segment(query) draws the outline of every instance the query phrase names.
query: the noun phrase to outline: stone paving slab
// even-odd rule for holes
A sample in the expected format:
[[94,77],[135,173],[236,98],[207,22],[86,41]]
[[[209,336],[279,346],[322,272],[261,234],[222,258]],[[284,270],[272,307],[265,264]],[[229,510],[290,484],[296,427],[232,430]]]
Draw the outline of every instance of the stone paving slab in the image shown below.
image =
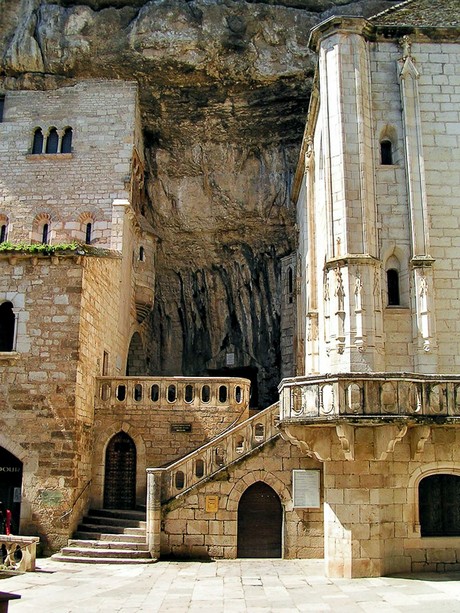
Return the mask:
[[20,594],[22,599],[10,603],[9,613],[207,613],[285,613],[290,612],[389,613],[393,612],[416,613],[460,613],[460,572],[440,575],[431,573],[403,576],[350,580],[325,578],[321,560],[239,560],[208,562],[182,562],[162,561],[152,565],[127,566],[110,564],[87,565],[71,563],[61,563],[48,559],[39,559],[36,572],[1,579],[0,590]]

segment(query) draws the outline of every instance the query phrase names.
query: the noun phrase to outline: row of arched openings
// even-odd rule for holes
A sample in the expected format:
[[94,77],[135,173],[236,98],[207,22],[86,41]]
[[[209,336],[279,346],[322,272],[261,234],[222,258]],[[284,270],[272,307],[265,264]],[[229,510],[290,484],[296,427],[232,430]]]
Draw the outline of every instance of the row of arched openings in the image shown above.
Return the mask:
[[47,133],[45,136],[41,127],[37,127],[34,132],[32,147],[32,154],[44,154],[71,153],[72,149],[72,143],[73,131],[71,127],[66,127],[63,131],[58,132],[57,128],[53,127],[49,128]]
[[[34,222],[33,240],[45,244],[49,244],[51,235],[51,223],[48,215],[42,216],[40,220]],[[91,244],[93,236],[93,223],[89,221],[84,223],[83,228],[85,240],[84,239],[85,244]],[[0,226],[0,243],[6,242],[8,238],[8,223],[2,223]]]

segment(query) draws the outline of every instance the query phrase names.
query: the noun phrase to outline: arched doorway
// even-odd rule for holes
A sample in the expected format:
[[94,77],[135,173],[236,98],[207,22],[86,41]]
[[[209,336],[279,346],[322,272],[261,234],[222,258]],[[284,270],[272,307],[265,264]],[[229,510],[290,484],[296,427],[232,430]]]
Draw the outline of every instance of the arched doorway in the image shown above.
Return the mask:
[[279,497],[271,487],[262,482],[257,482],[246,489],[239,502],[238,509],[238,523],[237,556],[241,558],[282,558],[282,507]]
[[12,533],[19,533],[22,480],[23,467],[23,463],[12,454],[2,447],[0,447],[0,500],[3,504],[4,509],[9,509],[12,513],[12,524],[11,529]]
[[134,509],[136,500],[135,494],[136,486],[136,450],[135,443],[129,435],[122,431],[112,437],[106,449],[105,466],[104,495],[104,508],[115,509]]

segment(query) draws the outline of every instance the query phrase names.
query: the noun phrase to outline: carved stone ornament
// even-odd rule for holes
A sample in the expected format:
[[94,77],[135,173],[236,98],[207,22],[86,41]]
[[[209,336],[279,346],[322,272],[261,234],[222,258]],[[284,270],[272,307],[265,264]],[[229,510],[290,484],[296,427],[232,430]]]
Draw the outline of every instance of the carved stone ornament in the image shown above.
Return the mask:
[[403,51],[402,59],[404,60],[409,57],[412,58],[411,51],[411,47],[412,43],[410,37],[406,35],[399,40],[399,44]]

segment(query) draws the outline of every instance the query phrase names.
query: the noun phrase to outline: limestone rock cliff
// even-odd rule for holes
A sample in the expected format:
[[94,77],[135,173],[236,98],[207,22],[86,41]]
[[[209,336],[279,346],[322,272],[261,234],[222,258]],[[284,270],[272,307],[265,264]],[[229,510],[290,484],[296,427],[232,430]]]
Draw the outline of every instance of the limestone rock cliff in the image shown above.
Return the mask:
[[[295,248],[294,212],[288,197],[305,119],[314,63],[307,45],[311,27],[334,12],[369,15],[397,3],[386,0],[191,0],[0,0],[0,88],[52,88],[88,77],[135,79],[139,86],[148,167],[146,180],[151,205],[149,215],[160,239],[155,308],[146,331],[151,374],[203,374],[221,372],[247,373],[258,385],[260,407],[273,400],[280,375],[280,259]],[[228,370],[228,354],[233,354],[232,370]]]

